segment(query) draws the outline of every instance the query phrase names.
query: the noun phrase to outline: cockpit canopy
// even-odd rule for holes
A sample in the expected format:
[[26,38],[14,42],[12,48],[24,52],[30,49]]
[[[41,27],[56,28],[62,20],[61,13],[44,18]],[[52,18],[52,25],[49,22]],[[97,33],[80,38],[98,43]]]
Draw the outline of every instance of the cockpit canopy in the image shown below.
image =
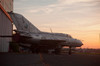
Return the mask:
[[72,38],[72,36],[68,34],[65,35],[69,38]]

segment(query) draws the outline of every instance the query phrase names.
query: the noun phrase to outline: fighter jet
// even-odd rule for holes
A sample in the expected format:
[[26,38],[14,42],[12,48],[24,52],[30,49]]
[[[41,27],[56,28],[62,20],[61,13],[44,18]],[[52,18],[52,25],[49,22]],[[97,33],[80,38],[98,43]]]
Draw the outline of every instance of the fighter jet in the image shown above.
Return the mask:
[[17,33],[13,35],[14,38],[13,39],[22,46],[27,47],[29,47],[30,48],[32,52],[39,51],[37,52],[47,51],[48,53],[48,50],[53,49],[56,51],[54,52],[59,52],[62,47],[64,46],[68,46],[69,48],[69,55],[71,52],[71,48],[74,47],[80,47],[84,44],[79,40],[71,37],[71,35],[67,34],[59,33],[55,33],[43,32],[41,31],[30,22],[23,16],[21,14],[10,12],[9,14],[11,17],[15,26],[16,26],[17,30],[13,30]]

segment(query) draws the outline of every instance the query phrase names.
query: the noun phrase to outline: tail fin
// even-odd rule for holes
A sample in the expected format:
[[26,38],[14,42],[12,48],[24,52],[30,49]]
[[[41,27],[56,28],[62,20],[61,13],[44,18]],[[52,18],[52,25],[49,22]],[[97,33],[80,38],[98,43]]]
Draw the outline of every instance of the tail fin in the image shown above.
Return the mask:
[[18,31],[19,30],[30,32],[35,32],[36,33],[41,31],[37,28],[31,23],[23,16],[19,14],[15,13],[11,13],[13,12],[9,13]]

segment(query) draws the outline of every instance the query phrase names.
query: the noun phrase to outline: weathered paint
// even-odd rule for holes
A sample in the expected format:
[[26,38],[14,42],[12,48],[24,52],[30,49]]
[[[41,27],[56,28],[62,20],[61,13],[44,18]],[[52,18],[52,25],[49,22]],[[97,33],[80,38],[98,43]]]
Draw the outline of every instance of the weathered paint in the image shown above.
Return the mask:
[[[3,10],[0,8],[0,33],[1,37],[3,35],[12,35],[12,29],[13,29],[11,20],[10,20]],[[8,52],[9,50],[9,43],[11,40],[11,38],[4,38],[0,37],[0,52]]]
[[0,0],[0,3],[7,12],[9,12],[13,11],[13,0]]
[[12,23],[12,20],[10,16],[5,10],[0,3],[0,8],[10,20]]

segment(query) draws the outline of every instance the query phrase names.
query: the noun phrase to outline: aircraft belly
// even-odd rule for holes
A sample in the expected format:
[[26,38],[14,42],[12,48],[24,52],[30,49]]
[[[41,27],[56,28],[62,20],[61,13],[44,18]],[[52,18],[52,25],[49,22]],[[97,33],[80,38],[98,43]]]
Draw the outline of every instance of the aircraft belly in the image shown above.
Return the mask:
[[82,45],[83,44],[71,43],[67,43],[63,45],[68,46],[77,47],[81,47]]
[[28,38],[29,39],[25,38],[21,38],[20,41],[20,43],[24,43],[28,44],[26,43],[31,44],[39,44],[40,40],[36,39]]

